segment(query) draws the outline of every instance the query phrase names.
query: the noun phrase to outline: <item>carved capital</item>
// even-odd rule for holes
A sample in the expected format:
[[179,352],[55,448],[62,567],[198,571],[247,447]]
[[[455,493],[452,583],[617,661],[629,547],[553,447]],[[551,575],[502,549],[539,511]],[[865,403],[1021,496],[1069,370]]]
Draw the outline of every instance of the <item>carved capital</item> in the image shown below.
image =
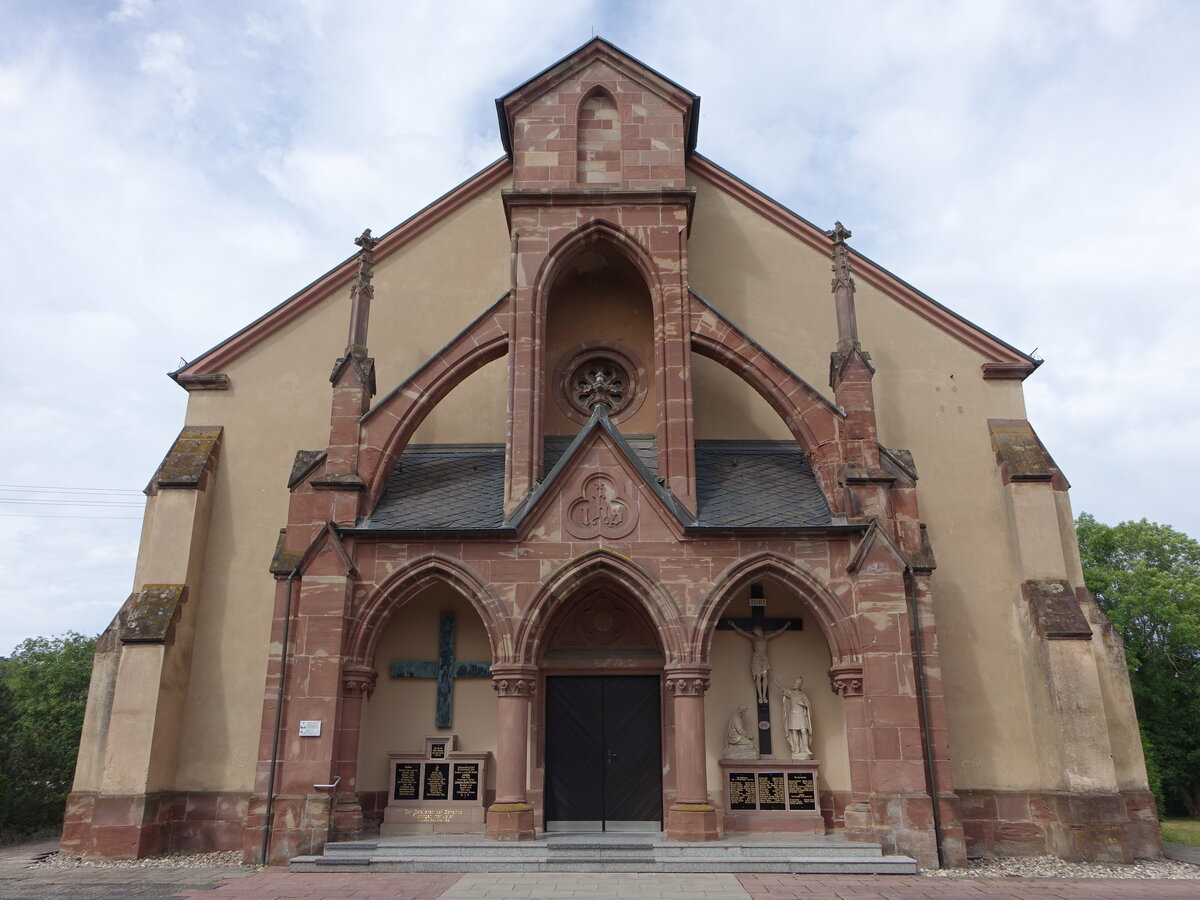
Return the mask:
[[531,697],[537,688],[535,679],[519,678],[493,678],[492,685],[497,694],[502,697],[516,696],[521,697]]
[[666,688],[674,696],[704,696],[710,685],[711,666],[690,665],[666,671]]
[[861,663],[836,663],[829,671],[831,687],[834,692],[843,697],[858,697],[863,696],[863,672]]
[[374,690],[378,676],[377,672],[372,668],[364,666],[348,666],[343,669],[342,680],[343,691],[348,696],[360,696],[367,699]]
[[491,669],[493,688],[500,697],[531,697],[535,691],[538,672],[537,667],[520,665],[493,665]]
[[669,691],[675,696],[703,696],[706,692],[710,685],[710,679],[706,677],[673,676],[667,678],[666,684]]

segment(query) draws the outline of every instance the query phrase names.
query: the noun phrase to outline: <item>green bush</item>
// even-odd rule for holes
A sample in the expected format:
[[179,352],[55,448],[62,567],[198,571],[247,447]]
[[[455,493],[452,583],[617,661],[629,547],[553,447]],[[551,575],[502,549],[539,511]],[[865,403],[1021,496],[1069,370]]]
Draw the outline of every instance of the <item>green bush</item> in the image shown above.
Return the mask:
[[96,639],[70,632],[60,637],[27,639],[7,658],[0,658],[0,733],[6,737],[0,743],[0,833],[10,837],[36,834],[61,823],[65,799],[71,787],[80,738]]

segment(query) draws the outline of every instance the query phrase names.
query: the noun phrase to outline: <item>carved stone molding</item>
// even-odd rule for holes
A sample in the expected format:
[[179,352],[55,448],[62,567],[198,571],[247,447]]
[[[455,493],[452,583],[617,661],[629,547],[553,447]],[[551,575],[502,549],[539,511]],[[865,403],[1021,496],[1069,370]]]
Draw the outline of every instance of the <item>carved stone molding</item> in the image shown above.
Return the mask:
[[833,261],[832,270],[834,274],[831,286],[835,290],[840,284],[853,292],[855,285],[852,277],[849,250],[844,242],[851,237],[852,233],[839,222],[835,222],[834,228],[825,234],[833,241]]
[[348,666],[343,669],[342,678],[343,691],[349,696],[360,696],[364,698],[370,697],[376,685],[378,674],[373,668],[362,666]]
[[840,663],[833,665],[829,671],[831,689],[841,697],[858,697],[863,696],[863,672],[861,663]]

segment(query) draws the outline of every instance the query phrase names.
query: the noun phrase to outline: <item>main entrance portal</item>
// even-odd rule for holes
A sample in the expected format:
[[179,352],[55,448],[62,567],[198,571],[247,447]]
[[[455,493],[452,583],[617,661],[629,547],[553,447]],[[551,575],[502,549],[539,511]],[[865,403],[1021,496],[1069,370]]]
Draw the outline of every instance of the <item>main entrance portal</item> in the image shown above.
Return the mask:
[[659,676],[548,676],[546,682],[545,810],[547,831],[659,831],[662,823],[661,687]]

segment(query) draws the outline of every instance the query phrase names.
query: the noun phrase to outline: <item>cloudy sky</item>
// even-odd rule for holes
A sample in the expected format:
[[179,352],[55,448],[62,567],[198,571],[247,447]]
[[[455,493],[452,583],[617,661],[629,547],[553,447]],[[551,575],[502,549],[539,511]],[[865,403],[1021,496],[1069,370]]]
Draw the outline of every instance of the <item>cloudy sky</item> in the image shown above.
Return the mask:
[[1145,517],[1200,536],[1194,454],[1199,444],[1200,224],[1200,4],[1184,2],[709,2],[394,2],[102,0],[0,0],[0,305],[0,422],[0,655],[29,635],[101,631],[130,590],[143,487],[181,424],[186,395],[163,374],[199,354],[349,255],[364,225],[382,232],[501,155],[492,100],[599,33],[703,97],[698,150],[823,227],[840,218],[854,230],[853,246],[952,308],[1047,363],[1025,383],[1031,419],[1074,485],[1074,505],[1110,523]]

